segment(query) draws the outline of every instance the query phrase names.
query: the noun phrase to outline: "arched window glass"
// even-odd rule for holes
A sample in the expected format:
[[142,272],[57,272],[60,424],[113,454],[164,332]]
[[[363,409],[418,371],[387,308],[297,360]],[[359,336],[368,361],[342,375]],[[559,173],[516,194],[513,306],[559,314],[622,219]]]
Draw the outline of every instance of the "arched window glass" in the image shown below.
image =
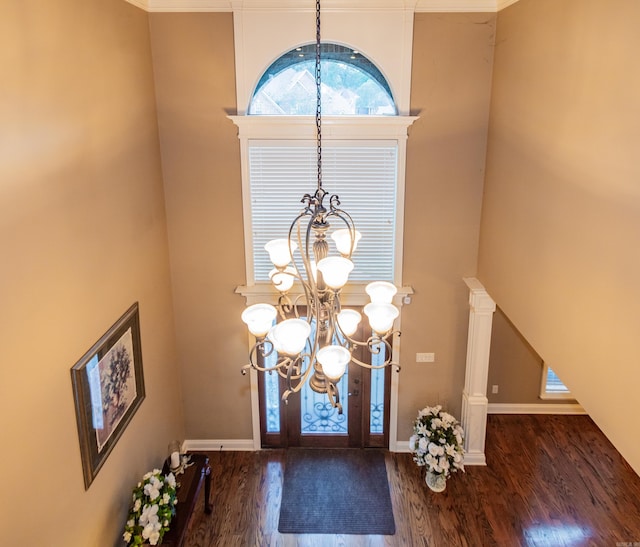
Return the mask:
[[[397,115],[397,110],[388,83],[382,74],[372,62],[359,52],[337,44],[323,43],[321,47],[321,83],[322,113],[326,115]],[[248,113],[252,115],[314,115],[316,111],[315,43],[293,49],[280,57],[266,70],[257,85],[250,104]]]

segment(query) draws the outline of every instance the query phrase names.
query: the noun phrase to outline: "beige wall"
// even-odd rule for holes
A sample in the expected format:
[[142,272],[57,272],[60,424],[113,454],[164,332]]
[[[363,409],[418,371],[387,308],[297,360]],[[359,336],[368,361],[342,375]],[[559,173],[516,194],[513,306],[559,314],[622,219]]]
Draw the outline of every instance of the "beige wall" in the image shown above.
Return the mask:
[[[482,193],[495,20],[495,14],[456,14],[420,13],[415,15],[411,102],[411,112],[420,114],[420,119],[412,126],[408,142],[405,217],[404,284],[414,286],[415,292],[411,304],[403,309],[402,326],[402,343],[398,437],[401,441],[408,439],[417,410],[428,404],[442,403],[459,417],[464,376],[469,308],[467,288],[462,279],[475,274]],[[414,363],[416,352],[435,352],[436,364]]]
[[637,160],[640,108],[640,73],[636,70],[639,39],[640,3],[624,0],[522,0],[499,12],[479,264],[479,277],[489,292],[544,360],[551,364],[582,405],[636,470],[640,471],[636,395],[640,379],[637,352],[640,299],[638,288],[640,215],[640,164]]
[[247,361],[247,334],[240,317],[245,302],[233,292],[237,286],[245,284],[244,248],[239,144],[236,127],[226,116],[235,112],[235,86],[232,13],[157,13],[150,16],[167,211],[177,338],[185,397],[184,402],[187,439],[247,439],[252,437],[248,377],[242,376],[240,370]]
[[[251,416],[248,378],[240,376],[240,367],[247,362],[247,334],[239,318],[245,303],[233,290],[245,282],[239,147],[235,126],[225,118],[225,109],[234,109],[233,23],[231,14],[192,14],[154,14],[150,16],[162,146],[177,332],[184,389],[187,437],[197,439],[251,439]],[[427,404],[446,403],[459,414],[464,371],[468,309],[467,292],[462,277],[475,274],[485,151],[495,15],[470,15],[420,14],[416,17],[412,109],[422,117],[412,128],[408,146],[404,281],[416,289],[412,304],[404,307],[399,404],[399,439],[408,439],[417,410]],[[416,365],[415,352],[435,351],[437,365]]]
[[[183,437],[179,379],[176,372],[168,257],[147,17],[146,13],[121,0],[60,0],[53,2],[10,0],[3,2],[0,29],[0,244],[3,253],[0,275],[0,429],[2,433],[0,467],[3,471],[0,525],[3,545],[100,546],[115,544],[121,534],[133,487],[145,471],[163,462],[169,440]],[[144,370],[147,396],[88,491],[84,487],[69,369],[135,300],[139,302]]]
[[[494,312],[491,337],[491,350],[489,363],[487,396],[490,403],[529,404],[537,404],[546,402],[553,403],[560,402],[556,400],[540,400],[540,388],[543,365],[542,360],[499,308]],[[498,394],[493,394],[491,388],[494,385],[498,385]]]

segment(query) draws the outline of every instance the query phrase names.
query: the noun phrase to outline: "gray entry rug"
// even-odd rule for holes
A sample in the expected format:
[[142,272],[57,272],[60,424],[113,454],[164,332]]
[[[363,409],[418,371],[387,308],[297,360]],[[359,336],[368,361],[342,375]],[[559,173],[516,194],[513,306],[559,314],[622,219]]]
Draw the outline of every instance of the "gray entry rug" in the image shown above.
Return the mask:
[[282,533],[303,534],[332,534],[393,535],[396,531],[383,452],[376,450],[342,449],[288,449],[287,454],[278,531]]

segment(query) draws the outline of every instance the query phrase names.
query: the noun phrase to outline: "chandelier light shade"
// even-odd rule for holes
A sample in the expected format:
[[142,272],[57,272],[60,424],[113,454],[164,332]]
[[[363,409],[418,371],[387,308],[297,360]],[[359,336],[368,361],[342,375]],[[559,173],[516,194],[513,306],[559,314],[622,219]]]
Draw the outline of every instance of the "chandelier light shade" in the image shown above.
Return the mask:
[[287,319],[273,326],[268,333],[268,337],[277,352],[289,356],[295,356],[301,353],[304,349],[308,338],[311,332],[310,324],[306,321],[301,319]]
[[347,336],[351,336],[355,334],[362,318],[361,314],[355,310],[351,309],[344,309],[339,312],[337,316],[338,325],[343,334]]
[[390,331],[396,318],[398,317],[399,311],[394,305],[385,303],[370,303],[365,306],[363,311],[368,318],[371,327],[378,335],[384,335]]
[[264,337],[270,330],[278,312],[274,306],[267,304],[256,304],[251,306],[250,306],[243,311],[241,318],[247,325],[250,332],[258,338]]
[[347,283],[349,274],[353,269],[354,265],[351,260],[343,257],[325,257],[317,263],[317,269],[322,273],[325,284],[332,289],[341,289]]
[[265,249],[269,254],[270,259],[277,268],[283,268],[289,264],[291,260],[291,255],[297,248],[297,242],[284,239],[277,239],[268,242],[265,246]]
[[[370,369],[379,369],[392,365],[392,354],[393,335],[400,333],[392,328],[399,312],[392,302],[397,290],[393,284],[383,281],[372,282],[365,289],[371,301],[363,310],[368,319],[370,336],[362,340],[354,339],[363,317],[357,310],[342,308],[341,293],[354,267],[353,256],[361,237],[350,215],[342,209],[338,195],[329,195],[322,187],[321,81],[320,64],[320,1],[316,0],[316,49],[315,70],[316,82],[317,186],[314,193],[302,196],[302,209],[290,226],[288,237],[267,242],[265,249],[274,267],[268,276],[279,293],[277,306],[254,304],[242,312],[242,319],[256,340],[250,352],[249,363],[242,368],[244,374],[249,369],[265,372],[276,372],[287,381],[287,388],[282,397],[285,402],[291,393],[298,392],[306,383],[317,393],[326,393],[332,405],[341,413],[342,409],[337,385],[351,363]],[[355,350],[365,348],[370,355],[384,355],[384,363],[373,365],[355,358]],[[274,365],[265,366],[265,359],[276,352],[277,358]],[[330,243],[327,236],[333,241],[338,255],[330,257]]]
[[343,256],[350,256],[356,249],[358,243],[361,238],[361,234],[359,231],[355,231],[355,238],[353,238],[350,229],[338,229],[332,233],[331,238],[335,242],[337,250]]
[[376,281],[367,285],[366,289],[365,289],[370,298],[372,303],[380,303],[391,304],[394,296],[397,292],[397,288],[391,283],[382,281]]
[[321,348],[317,353],[317,359],[321,366],[326,377],[330,380],[336,382],[342,377],[345,372],[347,366],[351,359],[351,353],[345,348],[338,345],[331,345]]

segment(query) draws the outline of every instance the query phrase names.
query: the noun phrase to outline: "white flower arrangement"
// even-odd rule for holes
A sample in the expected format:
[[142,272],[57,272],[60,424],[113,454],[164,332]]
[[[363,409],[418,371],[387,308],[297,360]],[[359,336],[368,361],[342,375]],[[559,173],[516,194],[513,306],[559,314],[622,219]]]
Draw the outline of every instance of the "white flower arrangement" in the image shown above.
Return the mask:
[[163,477],[159,469],[155,469],[143,475],[143,479],[133,490],[133,502],[124,531],[123,537],[127,545],[141,545],[147,542],[151,545],[157,545],[168,530],[172,518],[175,514],[175,506],[177,502],[176,491],[177,486],[175,477],[172,472]]
[[445,478],[449,478],[450,474],[459,470],[464,471],[464,432],[462,426],[451,414],[442,411],[442,407],[438,405],[434,407],[426,407],[419,411],[417,418],[414,423],[414,433],[409,440],[409,447],[418,466],[425,466],[427,470],[435,474],[442,474]]

